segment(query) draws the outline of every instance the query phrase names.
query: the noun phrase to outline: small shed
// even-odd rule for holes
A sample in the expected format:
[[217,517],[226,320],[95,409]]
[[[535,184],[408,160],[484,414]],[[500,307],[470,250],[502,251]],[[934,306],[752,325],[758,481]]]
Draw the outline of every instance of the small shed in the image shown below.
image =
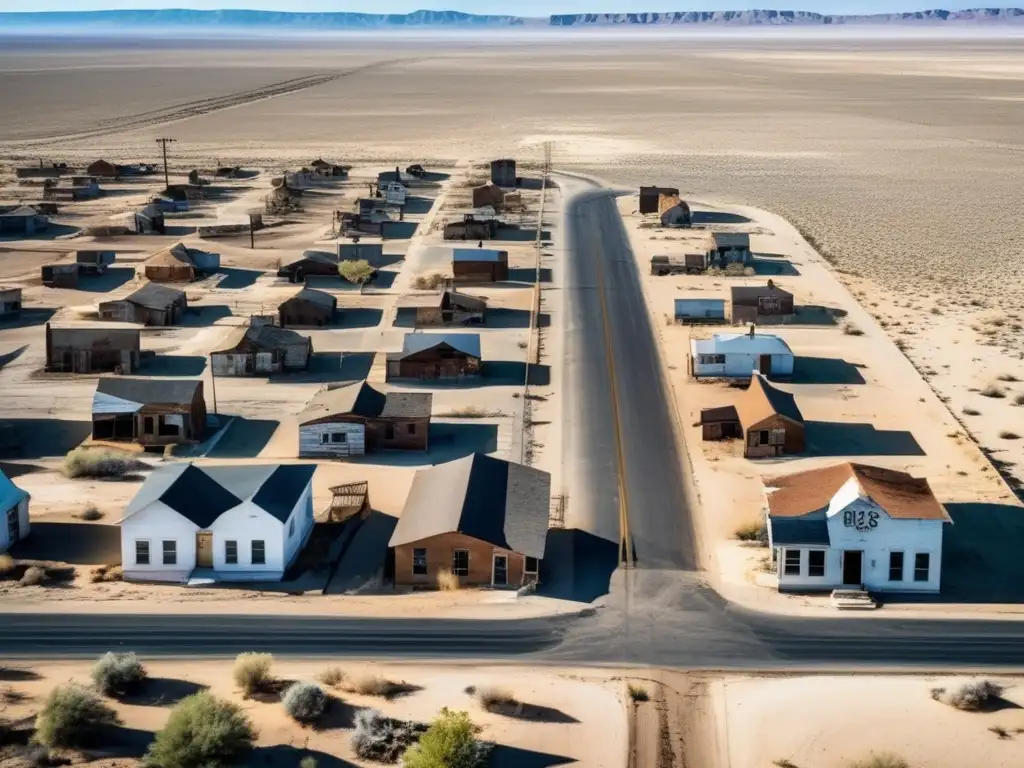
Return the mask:
[[294,295],[280,304],[278,308],[279,320],[281,327],[303,326],[320,326],[329,325],[334,319],[337,308],[337,298],[329,293],[308,288],[304,288]]
[[639,213],[643,214],[654,213],[658,213],[660,200],[661,196],[674,196],[678,197],[680,191],[676,188],[651,186],[641,186],[639,192]]
[[365,243],[343,242],[339,241],[337,251],[339,261],[365,260],[372,266],[376,268],[383,265],[383,243]]
[[20,541],[28,536],[30,532],[30,519],[29,510],[30,494],[14,485],[4,472],[0,469],[0,553],[4,553]]
[[127,374],[137,369],[141,351],[140,330],[136,327],[53,327],[47,322],[45,331],[46,345],[45,371],[81,373],[112,372]]
[[215,376],[252,376],[307,369],[313,353],[312,340],[294,331],[267,324],[257,324],[232,328],[221,349],[211,352],[211,366]]
[[686,324],[711,323],[724,323],[726,319],[725,300],[721,299],[690,298],[674,299],[674,322]]
[[35,208],[28,206],[22,206],[0,214],[0,234],[11,235],[33,236],[39,232],[44,231],[49,227],[49,219],[45,216],[40,214]]
[[442,233],[445,240],[475,240],[479,241],[492,239],[497,234],[498,222],[493,219],[478,219],[471,215],[466,215],[462,221],[447,222]]
[[399,315],[411,315],[415,326],[483,324],[487,300],[451,290],[445,290],[438,293],[406,295],[400,298],[397,304]]
[[104,320],[139,323],[148,326],[168,326],[180,324],[187,308],[187,298],[184,291],[156,283],[148,283],[122,299],[101,302],[99,306],[99,317]]
[[20,314],[22,307],[22,288],[18,287],[0,286],[0,318],[9,318],[16,317]]
[[386,358],[386,379],[391,380],[459,380],[478,377],[481,371],[480,335],[475,333],[410,333],[405,335],[401,352],[388,354]]
[[103,274],[109,266],[115,262],[116,256],[115,251],[103,250],[91,250],[79,250],[75,252],[76,263],[80,264],[80,272],[84,275],[96,275]]
[[508,252],[503,250],[476,248],[453,248],[452,264],[454,283],[459,284],[484,283],[505,281],[509,279],[508,264]]
[[60,262],[41,266],[41,277],[43,286],[61,288],[73,288],[77,287],[81,270],[81,265],[75,262]]
[[202,381],[198,379],[146,379],[119,376],[115,377],[101,377],[98,381],[92,404],[92,440],[133,442],[146,446],[155,446],[196,443],[202,439],[206,426],[207,415]]
[[40,179],[57,178],[70,172],[70,170],[66,163],[43,165],[45,164],[41,163],[39,165],[16,168],[15,173],[17,179]]
[[302,257],[283,266],[277,272],[278,277],[287,277],[290,283],[304,283],[309,276],[339,277],[339,258],[334,254],[324,251],[308,250],[303,252]]
[[147,278],[155,282],[190,282],[202,273],[212,272],[219,268],[220,258],[218,254],[187,247],[180,242],[151,256],[144,264],[144,271]]
[[674,196],[670,197],[662,196],[659,199],[659,213],[661,225],[665,227],[674,228],[685,228],[690,227],[692,222],[690,209],[687,203]]
[[516,187],[517,183],[516,168],[516,160],[508,158],[504,158],[491,161],[490,166],[490,182],[500,187]]
[[775,387],[762,375],[754,373],[747,389],[738,399],[736,405],[701,410],[702,436],[704,440],[714,440],[731,437],[741,437],[744,442],[743,455],[748,458],[772,457],[801,453],[805,447],[805,431],[804,420],[793,395]]
[[134,213],[134,223],[135,231],[139,234],[165,234],[166,230],[164,211],[165,206],[150,203]]
[[311,162],[310,167],[315,175],[325,178],[346,178],[351,166],[340,165],[325,161],[321,157]]
[[472,189],[472,203],[474,208],[480,208],[488,206],[492,207],[496,210],[500,209],[505,199],[506,194],[504,190],[493,182],[491,182]]
[[427,450],[433,394],[425,392],[380,392],[365,381],[323,389],[315,395],[299,415],[299,457],[346,457],[381,450]]
[[794,355],[787,343],[778,336],[767,334],[756,334],[752,326],[749,334],[715,334],[709,339],[692,339],[689,363],[690,372],[693,377],[747,378],[757,372],[770,376],[788,376],[793,374]]
[[107,179],[114,179],[118,178],[120,174],[119,167],[103,159],[99,159],[87,166],[86,171],[90,176]]
[[753,323],[768,317],[779,319],[794,315],[793,295],[775,285],[770,279],[765,286],[735,286],[731,288],[732,306],[732,323],[737,324]]
[[715,232],[712,236],[712,247],[709,255],[712,261],[722,265],[733,263],[748,263],[752,260],[752,256],[749,233]]

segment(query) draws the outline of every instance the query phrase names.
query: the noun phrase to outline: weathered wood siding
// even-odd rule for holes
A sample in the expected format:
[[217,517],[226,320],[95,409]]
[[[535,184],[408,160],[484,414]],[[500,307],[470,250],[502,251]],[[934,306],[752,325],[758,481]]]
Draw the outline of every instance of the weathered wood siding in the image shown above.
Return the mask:
[[[442,569],[452,569],[454,550],[463,549],[469,552],[468,575],[460,576],[460,584],[464,586],[490,586],[492,582],[493,558],[494,553],[508,555],[508,588],[515,588],[524,584],[524,555],[497,547],[483,541],[458,533],[449,533],[432,537],[406,545],[395,547],[395,584],[436,588],[437,575]],[[427,573],[423,575],[413,575],[413,551],[417,548],[425,548],[427,552]]]
[[[299,457],[344,457],[361,455],[365,454],[365,427],[361,424],[336,422],[302,425],[299,429]],[[346,437],[345,443],[322,442],[322,436],[333,433],[344,433]]]

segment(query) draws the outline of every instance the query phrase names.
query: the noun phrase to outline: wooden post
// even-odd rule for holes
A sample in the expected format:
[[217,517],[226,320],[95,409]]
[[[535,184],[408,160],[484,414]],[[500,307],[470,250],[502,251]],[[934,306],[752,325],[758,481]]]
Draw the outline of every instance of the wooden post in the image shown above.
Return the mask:
[[211,382],[211,388],[213,400],[213,414],[218,415],[216,394],[215,375],[213,357],[211,353],[210,360]]

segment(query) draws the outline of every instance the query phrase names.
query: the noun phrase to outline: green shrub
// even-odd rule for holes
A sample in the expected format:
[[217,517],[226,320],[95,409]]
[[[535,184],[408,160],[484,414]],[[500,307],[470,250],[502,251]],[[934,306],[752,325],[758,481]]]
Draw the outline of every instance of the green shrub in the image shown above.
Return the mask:
[[95,686],[103,694],[109,696],[119,696],[135,692],[145,683],[147,676],[146,670],[134,652],[121,653],[107,652],[94,665],[91,671],[91,676]]
[[645,688],[629,683],[628,690],[631,700],[635,703],[649,701],[649,693]]
[[326,710],[328,701],[326,694],[320,686],[313,683],[303,682],[297,682],[287,690],[282,700],[283,707],[290,716],[299,723],[307,724],[312,723],[319,719]]
[[738,540],[746,542],[755,542],[763,544],[767,544],[768,540],[767,527],[765,523],[761,520],[753,520],[741,524],[735,531],[735,536]]
[[485,765],[492,745],[476,740],[475,728],[466,712],[456,712],[443,707],[440,714],[429,727],[417,743],[407,749],[402,758],[403,768],[476,768]]
[[63,465],[63,473],[69,478],[93,477],[91,478],[121,477],[130,474],[138,469],[139,463],[134,457],[126,453],[104,449],[79,447],[66,454]]
[[86,746],[94,742],[98,732],[104,726],[119,724],[119,720],[115,712],[102,701],[96,693],[78,684],[55,687],[49,694],[43,708],[37,716],[35,740],[48,748]]
[[367,260],[351,260],[339,262],[338,271],[342,278],[351,283],[360,284],[364,284],[370,280],[376,271]]
[[235,683],[242,691],[244,696],[248,697],[258,692],[268,689],[274,681],[271,670],[273,658],[271,654],[265,653],[246,652],[239,654],[236,658],[233,670],[233,678]]
[[220,700],[208,692],[200,692],[184,699],[173,709],[164,728],[157,734],[146,755],[144,764],[150,768],[216,768],[244,763],[241,759],[251,748],[256,735],[250,721],[238,706],[230,702]]

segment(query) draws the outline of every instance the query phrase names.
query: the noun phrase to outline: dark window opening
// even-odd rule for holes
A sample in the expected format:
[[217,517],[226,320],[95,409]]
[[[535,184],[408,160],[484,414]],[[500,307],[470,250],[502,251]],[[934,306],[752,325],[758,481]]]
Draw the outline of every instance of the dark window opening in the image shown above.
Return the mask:
[[394,425],[389,423],[385,425],[385,439],[393,439],[395,435]]
[[461,576],[468,576],[469,572],[469,551],[460,549],[453,552],[453,563],[452,570],[454,575]]
[[903,581],[904,561],[904,552],[889,552],[889,571],[888,580],[895,582]]
[[825,577],[825,551],[821,550],[810,550],[808,553],[808,577]]
[[412,571],[413,575],[427,575],[427,550],[424,548],[413,548],[412,567]]
[[238,563],[238,548],[237,541],[225,541],[225,563],[232,565]]
[[786,549],[784,563],[784,575],[788,575],[799,576],[801,567],[801,550],[797,549]]
[[162,542],[162,547],[163,565],[172,565],[176,564],[176,541],[172,540],[166,540]]
[[524,573],[528,575],[536,575],[539,570],[539,562],[538,558],[526,556],[524,562]]
[[919,582],[928,581],[930,576],[930,553],[918,553],[915,555],[914,570],[914,581]]
[[135,559],[136,565],[150,565],[150,550],[148,541],[135,541]]
[[254,540],[251,544],[251,561],[253,565],[262,565],[266,563],[265,554],[265,542],[261,540]]

